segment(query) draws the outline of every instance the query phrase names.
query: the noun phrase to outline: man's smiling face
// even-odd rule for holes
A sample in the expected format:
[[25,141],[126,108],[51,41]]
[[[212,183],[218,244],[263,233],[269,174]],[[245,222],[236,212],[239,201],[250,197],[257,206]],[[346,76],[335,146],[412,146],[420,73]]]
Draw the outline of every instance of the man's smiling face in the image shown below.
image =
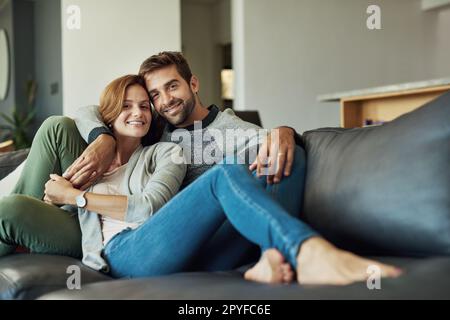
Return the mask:
[[189,118],[195,108],[196,102],[194,91],[197,86],[197,79],[193,76],[190,83],[187,83],[185,79],[179,74],[175,65],[171,65],[148,73],[145,77],[146,83],[150,98],[157,112],[171,124],[178,127],[185,127],[192,124]]

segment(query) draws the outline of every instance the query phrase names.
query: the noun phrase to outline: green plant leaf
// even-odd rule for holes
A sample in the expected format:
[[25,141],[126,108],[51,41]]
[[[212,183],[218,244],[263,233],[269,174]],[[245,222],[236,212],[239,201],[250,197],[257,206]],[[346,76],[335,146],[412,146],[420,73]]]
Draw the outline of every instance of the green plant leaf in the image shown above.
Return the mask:
[[21,122],[22,122],[21,120],[21,116],[16,109],[15,111],[14,109],[13,114],[13,118],[15,122],[16,126],[20,126]]
[[14,141],[16,149],[29,148],[31,145],[31,140],[28,136],[31,125],[35,119],[37,112],[35,105],[34,107],[35,94],[36,96],[37,83],[33,81],[29,81],[27,84],[27,90],[28,106],[22,112],[16,105],[10,115],[4,113],[0,113],[1,118],[2,118],[7,122],[7,126],[0,125],[0,130],[5,130],[4,132],[0,132],[1,135],[5,136],[5,133],[8,133],[8,137],[11,137]]
[[10,124],[14,126],[15,126],[15,124],[14,120],[10,117],[3,113],[1,113],[0,116],[6,121]]
[[13,131],[13,128],[9,126],[1,125],[0,126],[0,130],[4,130]]
[[33,121],[36,114],[36,110],[34,109],[30,111],[23,121],[23,125],[24,127],[28,127],[29,124]]

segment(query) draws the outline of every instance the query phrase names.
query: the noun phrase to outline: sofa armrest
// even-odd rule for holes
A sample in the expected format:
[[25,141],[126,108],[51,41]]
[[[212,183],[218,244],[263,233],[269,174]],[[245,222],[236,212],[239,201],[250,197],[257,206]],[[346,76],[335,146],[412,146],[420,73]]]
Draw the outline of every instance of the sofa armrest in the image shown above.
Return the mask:
[[29,149],[22,149],[24,150],[13,151],[15,152],[0,153],[0,180],[1,180],[6,177],[9,173],[13,172],[27,157],[29,153]]

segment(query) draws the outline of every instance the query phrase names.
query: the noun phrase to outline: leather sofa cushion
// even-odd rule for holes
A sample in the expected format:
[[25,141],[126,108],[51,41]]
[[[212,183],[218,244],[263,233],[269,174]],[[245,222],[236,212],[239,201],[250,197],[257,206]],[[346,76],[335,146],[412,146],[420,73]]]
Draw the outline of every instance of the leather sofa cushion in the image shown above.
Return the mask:
[[126,280],[118,280],[88,284],[80,290],[61,290],[49,293],[39,298],[41,300],[76,300],[95,299],[114,300],[121,299],[154,300],[162,299],[167,300],[236,300],[240,299],[253,300],[268,300],[291,299],[299,300],[316,299],[450,299],[450,278],[448,274],[450,270],[450,257],[422,259],[376,257],[377,260],[395,265],[402,268],[405,274],[396,279],[381,279],[381,290],[369,290],[365,281],[346,286],[301,286],[296,283],[288,284],[264,284],[247,281],[243,279],[242,274],[234,271],[226,272],[198,272],[182,273],[166,276]]
[[85,285],[92,282],[109,280],[110,278],[104,275],[86,267],[79,261],[69,257],[45,255],[21,254],[17,254],[0,258],[0,300],[13,299],[34,299],[46,293],[65,288],[67,288],[67,282],[73,272],[66,273],[69,266],[78,266],[80,270],[81,289]]
[[450,92],[429,103],[382,126],[350,129],[327,128],[306,132],[303,136],[307,158],[307,171],[304,201],[303,219],[311,225],[325,237],[340,247],[363,254],[425,256],[450,254]]

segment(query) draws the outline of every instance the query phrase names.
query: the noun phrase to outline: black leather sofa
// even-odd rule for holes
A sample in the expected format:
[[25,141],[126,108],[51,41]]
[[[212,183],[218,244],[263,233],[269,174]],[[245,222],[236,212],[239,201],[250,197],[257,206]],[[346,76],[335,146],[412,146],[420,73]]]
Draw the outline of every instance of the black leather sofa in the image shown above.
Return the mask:
[[[398,279],[381,279],[381,289],[369,290],[366,283],[356,283],[345,287],[325,286],[269,285],[248,282],[242,279],[244,268],[225,272],[189,272],[154,278],[114,280],[83,266],[79,261],[67,257],[21,254],[0,258],[0,298],[5,299],[204,299],[450,299],[450,92],[436,100],[383,126],[348,130],[336,128],[326,128],[305,132],[302,137],[307,156],[307,174],[302,218],[338,246],[403,268],[405,273]],[[23,154],[0,154],[0,179],[27,157]],[[79,266],[81,273],[81,289],[68,290],[67,285],[69,277],[68,266]]]

